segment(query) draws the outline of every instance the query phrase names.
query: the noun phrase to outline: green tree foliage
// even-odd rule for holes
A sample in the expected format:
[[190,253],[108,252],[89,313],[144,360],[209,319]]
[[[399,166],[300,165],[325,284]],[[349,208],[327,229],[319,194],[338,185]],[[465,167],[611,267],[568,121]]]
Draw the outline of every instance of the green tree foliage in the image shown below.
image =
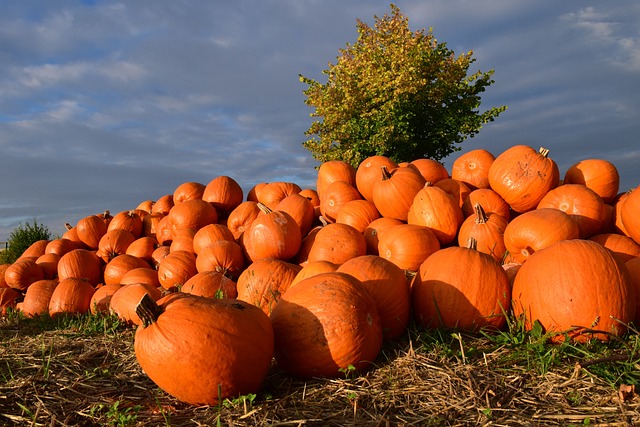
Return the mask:
[[39,225],[34,218],[33,225],[26,221],[24,225],[21,224],[11,231],[8,241],[8,248],[0,253],[0,264],[11,263],[15,262],[30,245],[39,240],[51,240],[51,234],[48,228],[40,223]]
[[442,43],[438,43],[431,30],[411,31],[406,17],[392,4],[392,13],[376,19],[374,29],[361,21],[357,21],[358,38],[356,43],[339,50],[336,64],[329,63],[329,69],[323,71],[328,77],[326,84],[300,75],[300,81],[308,85],[305,103],[316,110],[310,115],[321,119],[313,122],[305,134],[311,138],[302,144],[320,161],[344,160],[356,167],[365,158],[374,155],[385,155],[396,161],[408,161],[423,157],[440,160],[461,148],[456,145],[478,133],[483,124],[493,121],[507,106],[497,107],[484,112],[478,110],[481,101],[480,94],[493,83],[493,71],[468,74],[470,65],[474,62],[472,51],[457,56]]

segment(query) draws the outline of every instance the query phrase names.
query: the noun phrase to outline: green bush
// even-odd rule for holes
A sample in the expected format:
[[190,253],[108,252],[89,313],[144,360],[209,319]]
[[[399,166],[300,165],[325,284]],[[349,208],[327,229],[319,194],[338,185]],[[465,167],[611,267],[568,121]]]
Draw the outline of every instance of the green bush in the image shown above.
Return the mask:
[[37,223],[36,219],[34,219],[32,224],[26,221],[24,225],[21,224],[12,231],[7,242],[8,246],[6,250],[0,252],[0,264],[12,263],[16,261],[29,246],[35,242],[41,240],[51,240],[51,234],[48,227]]

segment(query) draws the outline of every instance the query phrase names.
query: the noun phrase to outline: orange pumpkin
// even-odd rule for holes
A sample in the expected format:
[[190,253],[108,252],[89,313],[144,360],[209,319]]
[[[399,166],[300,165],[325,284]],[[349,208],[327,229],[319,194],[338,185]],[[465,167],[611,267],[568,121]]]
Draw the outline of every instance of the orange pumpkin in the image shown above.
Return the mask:
[[202,199],[204,191],[206,186],[199,182],[190,181],[182,183],[176,187],[172,195],[173,200],[174,204],[190,200],[197,199]]
[[107,228],[107,232],[118,229],[129,231],[137,238],[142,235],[143,227],[143,216],[147,216],[145,215],[141,216],[140,211],[132,210],[122,211],[113,216]]
[[290,195],[299,193],[301,190],[300,186],[291,182],[271,182],[262,187],[259,196],[258,202],[266,206],[271,210],[275,210],[276,206],[285,198]]
[[500,215],[493,213],[486,213],[480,204],[476,204],[475,209],[476,213],[475,217],[469,217],[464,221],[459,230],[458,237],[458,242],[459,246],[465,246],[471,237],[477,242],[477,250],[492,256],[497,261],[502,261],[507,250],[504,241],[504,233],[508,223],[506,219]]
[[403,270],[412,271],[417,271],[420,266],[427,258],[440,249],[440,244],[436,236],[428,227],[412,224],[401,224],[386,230],[384,234],[380,237],[378,247],[379,256],[391,262]]
[[601,232],[604,227],[606,219],[606,213],[603,200],[593,191],[583,185],[577,184],[565,184],[549,191],[538,204],[538,208],[553,208],[561,210],[570,216],[578,225],[580,238],[586,239]]
[[28,317],[33,317],[48,313],[49,311],[49,303],[54,290],[58,284],[58,280],[45,279],[33,283],[26,291],[24,295],[24,299],[18,306],[21,312]]
[[117,256],[123,254],[125,254],[129,246],[136,240],[136,236],[130,231],[125,229],[115,228],[107,231],[100,239],[96,253],[106,263]]
[[409,210],[407,221],[410,224],[423,226],[429,228],[435,235],[442,246],[445,246],[453,242],[457,234],[458,230],[464,219],[461,209],[457,201],[442,189],[427,184],[424,188],[417,193]]
[[595,241],[611,251],[620,262],[625,263],[629,260],[640,256],[640,245],[627,236],[613,233],[603,233],[591,237],[589,240]]
[[472,238],[469,247],[450,247],[438,251],[425,260],[412,284],[412,302],[415,319],[421,324],[430,328],[442,327],[473,331],[488,327],[499,329],[503,327],[506,322],[505,314],[509,312],[511,297],[511,289],[507,275],[500,263],[490,256],[476,250]]
[[44,279],[44,272],[34,259],[30,258],[22,258],[17,260],[5,270],[4,279],[7,286],[22,292],[26,291],[31,284],[37,281]]
[[563,180],[564,184],[578,184],[583,185],[595,192],[603,199],[605,203],[609,203],[613,201],[619,191],[620,177],[617,169],[613,163],[603,159],[586,159],[578,162],[569,167],[566,172]]
[[379,155],[375,155],[367,158],[360,163],[356,171],[356,187],[364,199],[373,203],[373,189],[376,183],[383,179],[383,177],[380,172],[383,166],[390,171],[398,167],[396,163],[388,157]]
[[142,322],[135,310],[138,303],[142,297],[146,294],[154,300],[158,300],[161,296],[161,292],[158,288],[142,283],[135,283],[131,284],[123,285],[114,292],[109,301],[109,311],[116,316],[127,325],[140,325]]
[[260,259],[267,258],[276,258],[286,260],[293,258],[298,252],[301,246],[302,238],[300,228],[293,217],[287,213],[282,211],[273,211],[269,212],[258,216],[245,231],[241,236],[240,241],[246,255],[247,260],[254,262]]
[[381,217],[373,202],[362,199],[346,202],[336,215],[335,222],[350,225],[360,232],[363,233],[372,221],[373,221]]
[[575,239],[560,241],[530,256],[520,269],[515,279],[513,290],[513,313],[524,318],[526,328],[531,330],[535,321],[539,321],[545,331],[559,333],[552,340],[564,342],[565,338],[583,342],[593,338],[607,340],[613,335],[621,336],[626,330],[624,325],[634,320],[636,309],[635,295],[626,270],[618,263],[610,252],[598,243],[588,240]]
[[202,195],[202,199],[212,204],[216,211],[221,213],[225,217],[239,205],[243,202],[244,195],[241,187],[237,181],[230,177],[222,175],[212,179],[206,186]]
[[244,269],[246,262],[242,247],[234,241],[226,240],[217,240],[204,248],[196,255],[196,268],[198,272],[211,271],[218,271],[232,278],[238,277]]
[[486,189],[490,188],[489,179],[488,177],[490,168],[496,157],[486,149],[475,149],[458,156],[452,165],[451,178],[464,182],[472,191],[476,189]]
[[410,162],[409,166],[414,168],[418,170],[425,180],[425,182],[430,182],[433,184],[443,179],[446,179],[450,177],[448,172],[442,164],[435,160],[427,158],[419,158],[421,159],[416,159]]
[[226,225],[233,235],[234,239],[238,240],[242,234],[261,213],[261,211],[257,201],[245,201],[236,207],[229,215],[227,219]]
[[489,170],[489,181],[491,188],[495,191],[511,206],[514,211],[522,213],[535,209],[546,193],[557,186],[559,182],[559,171],[556,163],[548,156],[549,150],[542,148],[538,151],[529,146],[517,145],[506,150],[496,157]]
[[187,280],[181,288],[181,292],[209,298],[237,298],[237,292],[236,283],[222,273],[217,271],[203,271],[196,274]]
[[356,170],[349,163],[339,160],[333,160],[331,161],[323,162],[318,169],[316,184],[316,188],[321,201],[325,196],[325,189],[334,182],[339,181],[345,182],[355,188],[356,186]]
[[287,196],[277,204],[274,210],[287,212],[296,222],[299,226],[301,231],[301,236],[305,236],[310,229],[315,219],[315,210],[311,201],[303,195],[296,193]]
[[579,238],[579,229],[576,223],[565,213],[557,209],[547,208],[541,208],[521,214],[509,222],[504,231],[504,243],[509,255],[508,262],[514,262],[523,263],[534,253],[560,240],[575,239]]
[[274,258],[266,258],[257,261],[249,265],[238,278],[237,283],[237,299],[245,301],[260,308],[269,316],[273,308],[281,297],[289,287],[295,277],[302,268],[298,265]]
[[349,201],[362,199],[361,195],[354,186],[344,181],[336,181],[327,185],[322,194],[320,201],[320,209],[321,215],[330,221],[334,222],[337,214],[342,207]]
[[88,282],[79,278],[70,277],[61,280],[53,291],[49,303],[49,315],[53,317],[63,314],[81,314],[89,312],[90,308],[91,299],[95,291],[94,287]]
[[494,213],[504,217],[508,222],[511,218],[510,207],[499,194],[491,189],[486,189],[482,188],[471,191],[468,196],[464,201],[462,206],[463,216],[466,218],[475,214],[475,205],[479,204],[482,206],[486,213]]
[[640,244],[640,187],[637,187],[630,192],[621,205],[620,217],[625,230],[628,234],[635,242]]
[[105,266],[103,274],[104,282],[106,284],[115,284],[120,283],[123,276],[129,271],[138,268],[148,268],[149,264],[145,261],[132,255],[122,254],[110,260]]
[[450,178],[446,178],[439,181],[432,185],[442,189],[453,197],[458,203],[461,208],[462,208],[464,202],[468,197],[471,191],[467,185],[463,182],[455,179]]
[[172,236],[174,236],[180,231],[186,229],[192,229],[197,230],[208,224],[217,223],[218,219],[218,213],[211,203],[201,199],[193,199],[176,204],[172,207],[167,216],[168,217]]
[[293,286],[297,283],[307,278],[321,273],[332,272],[336,271],[340,267],[336,264],[327,261],[321,260],[320,261],[308,262],[302,265],[302,269],[298,272],[293,280],[289,286]]
[[366,254],[366,242],[363,235],[354,228],[346,224],[333,223],[323,227],[316,233],[307,258],[309,262],[324,260],[338,265],[343,263],[349,259]]
[[12,288],[0,288],[0,315],[5,317],[8,309],[16,309],[20,303],[17,301],[23,296],[20,292]]
[[89,248],[94,250],[98,248],[99,241],[106,232],[108,227],[103,217],[96,215],[90,215],[79,220],[76,225],[77,234],[79,239]]
[[197,273],[196,262],[196,258],[194,254],[184,251],[176,251],[168,254],[160,261],[157,268],[158,272],[158,278],[160,283],[163,288],[169,290],[182,285],[191,277]]
[[87,280],[91,285],[96,286],[102,281],[102,267],[104,263],[96,254],[95,252],[84,249],[75,249],[67,253],[61,257],[58,263],[58,279],[61,281],[67,278],[79,278]]
[[272,362],[274,343],[273,329],[268,317],[259,309],[245,302],[232,299],[212,299],[182,293],[179,297],[169,298],[159,305],[146,296],[136,310],[144,324],[137,329],[134,342],[135,355],[142,369],[160,388],[180,401],[195,405],[219,405],[225,399],[257,392],[261,387]]
[[278,365],[285,373],[301,378],[324,377],[336,377],[343,375],[341,371],[350,367],[360,370],[370,367],[380,351],[382,342],[382,329],[375,302],[358,280],[345,273],[332,272],[319,274],[308,278],[291,287],[283,294],[271,313],[271,321],[274,329],[275,345],[275,358]]
[[399,167],[389,172],[384,165],[381,169],[382,179],[374,185],[373,192],[373,201],[375,206],[383,217],[398,219],[402,221],[406,221],[409,210],[417,193],[425,186],[426,182],[421,174],[415,168],[405,167]]

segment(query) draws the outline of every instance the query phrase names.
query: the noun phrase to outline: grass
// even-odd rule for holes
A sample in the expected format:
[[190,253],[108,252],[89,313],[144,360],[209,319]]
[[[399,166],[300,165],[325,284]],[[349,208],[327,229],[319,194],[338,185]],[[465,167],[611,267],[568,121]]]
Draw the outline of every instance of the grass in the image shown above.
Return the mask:
[[205,426],[274,426],[323,425],[334,426],[384,426],[388,425],[451,426],[491,425],[496,426],[623,426],[640,425],[640,400],[628,386],[640,384],[640,338],[634,330],[624,338],[601,342],[551,344],[540,327],[527,332],[518,322],[511,321],[507,330],[472,334],[443,329],[425,330],[411,326],[404,339],[384,345],[375,368],[361,374],[347,367],[340,378],[302,381],[287,377],[273,365],[261,392],[222,401],[218,406],[193,407],[173,399],[152,383],[140,369],[133,352],[134,331],[110,316],[94,315],[29,319],[11,311],[0,323],[0,425]]

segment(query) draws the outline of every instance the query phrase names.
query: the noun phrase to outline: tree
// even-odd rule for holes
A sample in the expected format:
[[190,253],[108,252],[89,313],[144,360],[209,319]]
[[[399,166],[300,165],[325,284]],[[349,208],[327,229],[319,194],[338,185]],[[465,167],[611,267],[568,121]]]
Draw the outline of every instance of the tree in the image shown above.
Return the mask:
[[29,246],[35,242],[41,240],[47,240],[51,239],[51,234],[47,226],[39,224],[34,218],[33,225],[26,221],[24,225],[20,224],[19,226],[12,230],[8,239],[8,248],[0,253],[0,264],[11,263],[15,262]]
[[316,109],[310,116],[322,119],[313,122],[305,134],[311,138],[302,144],[320,161],[340,159],[350,163],[355,167],[364,159],[373,155],[385,155],[397,162],[427,157],[439,160],[460,149],[457,145],[467,138],[476,135],[484,124],[493,121],[507,106],[497,107],[484,112],[477,111],[481,101],[480,94],[493,83],[493,70],[467,75],[470,65],[475,61],[472,50],[458,57],[442,43],[438,43],[430,30],[411,31],[407,19],[395,5],[391,4],[392,16],[385,14],[381,19],[376,16],[374,29],[357,19],[358,38],[355,44],[339,50],[336,64],[329,63],[329,68],[322,73],[329,76],[325,84],[300,75],[300,81],[308,85],[305,103]]

